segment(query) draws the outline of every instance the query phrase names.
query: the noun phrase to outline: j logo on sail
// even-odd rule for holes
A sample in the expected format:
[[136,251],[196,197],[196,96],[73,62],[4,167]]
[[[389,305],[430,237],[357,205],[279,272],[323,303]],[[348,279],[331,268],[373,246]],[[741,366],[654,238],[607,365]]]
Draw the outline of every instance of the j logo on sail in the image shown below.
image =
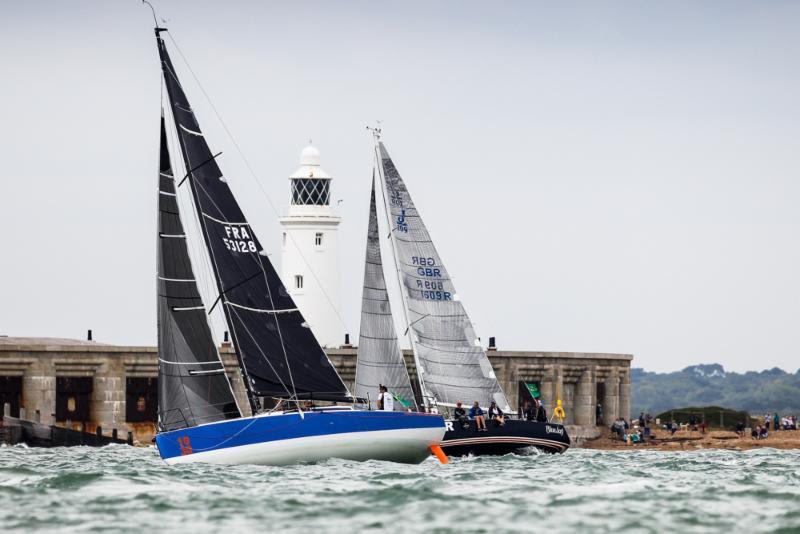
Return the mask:
[[405,221],[405,209],[401,210],[401,215],[398,216],[396,220],[397,224],[397,229],[402,232],[407,233],[408,231],[408,226],[406,222]]

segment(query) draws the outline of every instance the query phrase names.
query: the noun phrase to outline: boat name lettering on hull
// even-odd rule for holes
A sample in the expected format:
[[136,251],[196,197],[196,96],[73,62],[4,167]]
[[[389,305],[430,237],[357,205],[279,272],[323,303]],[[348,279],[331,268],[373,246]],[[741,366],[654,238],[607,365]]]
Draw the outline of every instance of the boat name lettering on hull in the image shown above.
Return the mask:
[[545,430],[547,434],[557,434],[561,436],[563,436],[564,432],[564,428],[562,427],[554,427],[550,425],[546,425]]
[[189,455],[193,454],[193,452],[189,436],[182,436],[177,439],[180,449],[181,455]]

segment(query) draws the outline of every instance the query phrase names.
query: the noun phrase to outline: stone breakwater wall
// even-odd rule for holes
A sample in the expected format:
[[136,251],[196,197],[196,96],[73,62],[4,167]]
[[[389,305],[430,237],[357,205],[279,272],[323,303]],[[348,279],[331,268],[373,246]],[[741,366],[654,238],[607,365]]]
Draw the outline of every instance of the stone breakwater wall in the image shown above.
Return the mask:
[[[100,424],[106,433],[116,428],[120,433],[132,431],[136,442],[148,444],[154,434],[157,397],[157,353],[155,347],[119,346],[65,339],[0,337],[0,403],[9,402],[15,409],[24,408],[29,417],[37,413],[43,422],[78,428],[83,422],[90,433]],[[520,382],[536,383],[551,415],[557,398],[561,398],[566,414],[566,424],[571,425],[571,434],[589,436],[595,434],[594,427],[602,422],[596,417],[600,411],[604,421],[612,421],[620,415],[628,418],[630,409],[630,368],[632,356],[620,354],[488,350],[488,354],[498,379],[508,396],[512,408],[516,409]],[[352,388],[355,376],[356,350],[353,346],[327,350],[328,355],[348,387]],[[228,346],[222,346],[220,351],[240,407],[249,411],[243,384],[234,353]],[[411,351],[405,351],[405,357],[416,389],[416,372]]]

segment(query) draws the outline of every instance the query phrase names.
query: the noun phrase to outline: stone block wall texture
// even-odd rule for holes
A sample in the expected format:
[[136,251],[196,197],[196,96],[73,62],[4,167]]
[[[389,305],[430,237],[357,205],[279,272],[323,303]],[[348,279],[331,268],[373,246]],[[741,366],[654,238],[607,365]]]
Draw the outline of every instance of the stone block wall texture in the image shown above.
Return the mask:
[[[104,345],[98,343],[46,338],[0,338],[0,376],[23,376],[22,405],[31,419],[38,410],[43,422],[53,422],[56,405],[56,377],[69,376],[93,377],[93,386],[87,430],[93,433],[99,424],[108,435],[115,427],[123,437],[130,431],[140,444],[149,444],[155,431],[153,423],[129,423],[125,421],[126,407],[126,377],[157,377],[157,352],[155,347],[137,347]],[[632,356],[615,354],[491,350],[488,354],[498,379],[508,397],[512,408],[516,410],[519,381],[538,383],[548,412],[552,414],[557,399],[561,398],[566,414],[566,423],[583,427],[594,427],[597,405],[601,403],[606,423],[620,416],[628,418],[630,407],[630,367]],[[245,415],[251,415],[244,385],[234,353],[229,346],[221,346],[220,351],[238,403]],[[355,378],[356,348],[327,349],[328,355],[344,382],[352,391]],[[412,382],[416,384],[416,372],[413,355],[409,350],[404,352]],[[597,398],[598,383],[604,384],[604,398]],[[74,421],[71,426],[78,429],[80,422]]]

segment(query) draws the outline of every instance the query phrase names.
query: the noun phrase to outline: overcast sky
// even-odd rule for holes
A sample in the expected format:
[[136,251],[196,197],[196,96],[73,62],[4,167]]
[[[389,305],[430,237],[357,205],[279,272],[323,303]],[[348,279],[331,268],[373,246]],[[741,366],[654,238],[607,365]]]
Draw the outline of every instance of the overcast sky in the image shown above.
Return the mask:
[[[182,2],[154,0],[154,4],[274,203],[283,211],[290,200],[287,176],[297,167],[299,152],[310,137],[321,152],[323,166],[334,178],[334,199],[340,199],[341,312],[353,337],[357,337],[372,151],[365,125],[382,119],[386,143],[427,224],[481,337],[496,336],[500,348],[633,353],[635,366],[662,371],[713,361],[737,371],[778,366],[794,372],[800,364],[800,104],[800,4],[787,2],[551,3],[519,2]],[[99,341],[121,344],[155,344],[155,204],[160,76],[150,11],[136,0],[90,2],[3,2],[0,24],[0,126],[1,179],[0,334],[81,338],[90,327]],[[174,48],[172,55],[213,151],[223,150],[220,164],[262,242],[280,259],[278,220]]]

